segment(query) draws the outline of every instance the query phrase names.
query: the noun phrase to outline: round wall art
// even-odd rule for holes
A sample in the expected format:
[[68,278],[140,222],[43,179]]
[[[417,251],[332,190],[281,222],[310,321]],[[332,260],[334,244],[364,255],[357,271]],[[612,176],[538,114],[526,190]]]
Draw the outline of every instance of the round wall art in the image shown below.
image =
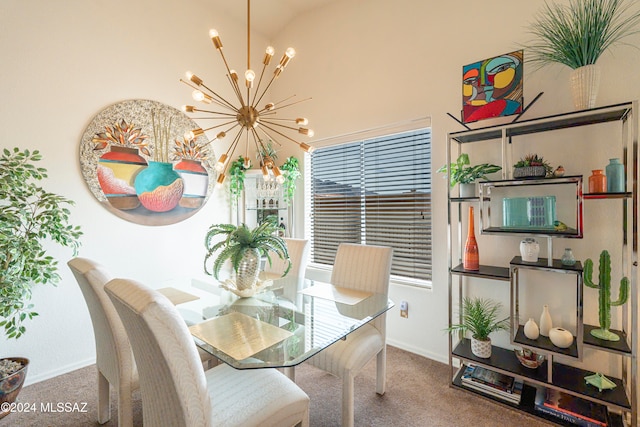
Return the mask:
[[215,183],[214,154],[204,134],[194,139],[188,138],[189,131],[200,127],[180,110],[152,100],[127,100],[112,105],[102,110],[91,120],[82,137],[80,149],[80,162],[83,176],[91,191],[101,204],[117,216],[135,223],[147,225],[164,225],[176,223],[190,217],[206,203]]

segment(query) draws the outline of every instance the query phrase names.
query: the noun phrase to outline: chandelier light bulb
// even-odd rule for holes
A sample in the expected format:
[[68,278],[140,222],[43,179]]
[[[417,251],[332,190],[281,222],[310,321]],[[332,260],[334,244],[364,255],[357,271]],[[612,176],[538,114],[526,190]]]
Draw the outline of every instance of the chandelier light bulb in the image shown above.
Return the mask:
[[181,108],[183,112],[193,113],[195,111],[195,107],[190,105],[183,105]]
[[219,50],[221,49],[223,45],[222,45],[218,32],[214,29],[210,29],[209,31],[209,35],[216,49]]
[[270,62],[275,52],[274,48],[272,46],[268,46],[266,49],[264,58],[263,59],[263,63],[265,66],[269,65]]
[[296,52],[294,48],[293,47],[289,47],[285,52],[285,55],[291,59],[292,58],[296,55]]
[[250,169],[251,167],[251,162],[249,158],[247,157],[244,158],[243,167],[246,169]]
[[200,86],[203,82],[204,81],[190,71],[187,71],[186,74],[186,78],[198,86]]
[[268,169],[266,165],[263,165],[261,168],[263,176],[263,180],[265,181],[269,181],[270,178]]
[[227,154],[225,153],[226,154],[222,154],[218,160],[215,166],[216,171],[220,173],[223,172],[224,169],[226,165],[228,158]]
[[274,109],[275,108],[275,104],[273,103],[268,103],[265,105],[265,109],[268,111],[270,111]]
[[188,139],[191,140],[192,140],[202,135],[204,135],[204,131],[200,128],[192,130],[188,133]]
[[303,150],[308,153],[312,153],[315,149],[316,148],[305,143],[300,143],[300,148]]
[[314,136],[314,132],[312,129],[304,128],[300,127],[302,128],[297,129],[300,134],[307,135],[308,137],[312,137]]
[[226,135],[227,134],[223,131],[222,131],[217,134],[215,139],[223,139]]
[[209,35],[212,39],[216,37],[219,37],[219,34],[216,29],[210,29],[209,31]]
[[284,177],[281,173],[281,172],[277,166],[274,166],[272,170],[273,170],[275,178],[277,183],[280,184],[284,183]]
[[255,78],[256,75],[254,71],[250,69],[245,72],[245,79],[250,82],[253,82]]
[[266,54],[270,56],[273,56],[275,52],[275,50],[272,46],[268,46],[266,49]]
[[308,124],[308,119],[304,118],[297,118],[296,120],[296,124],[305,126],[306,125]]
[[192,97],[195,101],[202,102],[204,99],[205,98],[204,93],[199,90],[194,90],[192,93]]
[[236,71],[234,70],[230,70],[230,75],[233,81],[237,82],[238,80],[238,76]]

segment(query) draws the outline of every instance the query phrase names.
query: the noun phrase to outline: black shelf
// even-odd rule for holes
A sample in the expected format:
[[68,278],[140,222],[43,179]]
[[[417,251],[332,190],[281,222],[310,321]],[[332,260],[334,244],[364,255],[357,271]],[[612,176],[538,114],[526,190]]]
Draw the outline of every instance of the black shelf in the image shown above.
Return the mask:
[[621,337],[619,341],[608,341],[597,338],[591,335],[591,330],[600,328],[596,326],[584,324],[584,330],[583,343],[603,350],[627,355],[631,355],[631,349],[628,343],[627,334],[623,331],[611,329],[611,332],[617,333],[616,334]]
[[619,193],[583,193],[583,198],[588,200],[599,199],[624,199],[633,197],[631,192],[621,192]]
[[452,354],[456,357],[472,363],[484,366],[490,369],[494,369],[518,376],[525,380],[533,380],[543,385],[547,385],[589,398],[605,405],[614,405],[620,408],[632,410],[621,379],[609,377],[616,385],[615,389],[599,392],[597,388],[586,384],[584,377],[595,373],[555,362],[552,368],[553,382],[548,382],[547,371],[547,361],[534,370],[522,366],[515,356],[514,352],[500,347],[492,346],[492,353],[489,359],[475,357],[471,351],[470,340],[465,338],[458,343]]
[[[497,403],[506,405],[513,408],[520,410],[538,418],[541,418],[556,424],[569,427],[574,427],[576,425],[560,419],[540,412],[535,410],[535,402],[536,388],[524,382],[520,405],[517,405],[488,394],[482,393],[481,391],[467,387],[463,384],[461,379],[464,369],[459,369],[452,382],[453,387],[472,393]],[[609,412],[608,416],[610,427],[624,427],[621,415]]]
[[460,143],[468,143],[502,138],[503,130],[507,138],[515,136],[575,127],[607,122],[618,121],[624,118],[628,114],[632,107],[632,103],[623,103],[588,110],[554,115],[507,124],[486,127],[468,131],[455,132],[450,134],[451,138]]
[[513,342],[531,348],[536,348],[541,350],[544,352],[575,358],[579,358],[577,343],[575,337],[570,347],[566,348],[559,348],[554,345],[549,338],[541,335],[535,340],[531,340],[524,335],[524,326],[520,324]]
[[466,270],[463,268],[463,264],[461,264],[451,269],[450,273],[466,276],[485,278],[508,281],[510,278],[510,272],[509,268],[504,267],[481,265],[479,270]]
[[568,227],[566,230],[560,231],[556,231],[555,229],[545,228],[529,228],[525,229],[505,227],[490,227],[481,229],[481,234],[517,234],[540,235],[562,237],[568,237],[579,238],[581,237],[577,229]]
[[[505,186],[522,186],[545,185],[551,185],[574,184],[582,180],[583,176],[581,175],[568,175],[570,176],[554,177],[523,177],[510,179],[492,180],[481,181],[479,184],[485,186],[490,186],[490,185],[498,187]],[[593,193],[596,194],[619,194],[617,193]]]
[[461,202],[459,203],[466,202],[477,202],[480,200],[479,197],[475,196],[473,197],[451,197],[450,200],[452,202]]
[[565,271],[570,272],[574,272],[578,274],[581,274],[583,270],[582,264],[578,260],[573,266],[563,265],[560,259],[553,259],[551,267],[548,264],[548,258],[539,258],[537,262],[527,262],[523,261],[521,256],[516,256],[510,261],[510,265],[514,265],[525,268],[555,270]]

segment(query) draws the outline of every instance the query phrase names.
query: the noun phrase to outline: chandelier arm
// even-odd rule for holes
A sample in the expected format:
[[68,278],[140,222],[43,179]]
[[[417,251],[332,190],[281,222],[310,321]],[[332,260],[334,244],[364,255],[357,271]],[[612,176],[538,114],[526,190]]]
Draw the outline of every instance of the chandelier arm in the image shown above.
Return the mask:
[[279,106],[270,111],[269,114],[273,114],[274,113],[278,110],[280,110],[299,103],[307,101],[313,99],[310,97],[305,99],[304,99],[290,103],[285,105]]
[[[223,98],[215,92],[202,83],[201,82],[201,86],[205,88],[209,93],[215,97],[211,99],[217,104],[230,109],[235,112],[237,112],[237,108]],[[181,79],[180,81],[195,90],[200,90],[200,86],[195,86],[192,84]]]
[[261,121],[261,126],[265,127],[270,130],[287,139],[295,143],[300,146],[301,142],[295,140],[273,128],[267,125],[273,123]]
[[195,111],[214,114],[218,114],[225,117],[190,117],[194,120],[205,119],[227,119],[231,117],[235,118],[238,115],[229,113],[214,112],[216,111],[200,110],[194,109],[194,111]]
[[235,80],[231,77],[231,73],[227,75],[228,80],[232,87],[240,103],[242,108],[246,107],[245,106],[244,100],[241,93],[239,86]]
[[257,100],[258,101],[254,101],[253,106],[255,107],[262,99],[278,75],[274,74],[268,84],[265,88],[260,96]]
[[296,131],[298,131],[299,128],[288,126],[280,123],[276,123],[270,119],[268,120],[264,120],[261,122],[262,124],[267,123],[272,125],[281,127],[289,129]]
[[[243,128],[241,128],[236,135],[228,150],[227,149],[226,154],[229,159],[233,159],[233,155],[237,146],[237,144],[243,131]],[[227,162],[223,171],[223,173],[226,173],[228,167],[232,162],[228,161],[230,162]]]
[[[263,64],[263,67],[261,72],[260,77],[256,86],[255,93],[257,95],[265,72],[267,67],[267,64]],[[254,103],[249,103],[253,106],[252,107],[256,108],[257,102],[255,102],[256,98],[254,95]]]
[[276,143],[279,147],[282,147],[282,144],[275,138],[264,129],[262,128],[260,128],[261,132],[272,142]]

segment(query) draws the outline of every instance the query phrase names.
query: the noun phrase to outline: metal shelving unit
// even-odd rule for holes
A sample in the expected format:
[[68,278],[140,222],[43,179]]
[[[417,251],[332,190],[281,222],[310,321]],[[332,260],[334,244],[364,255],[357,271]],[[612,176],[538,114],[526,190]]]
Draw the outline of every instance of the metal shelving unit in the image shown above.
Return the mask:
[[[499,143],[503,169],[503,180],[481,183],[479,197],[465,198],[457,197],[448,184],[448,282],[449,324],[454,323],[454,311],[461,313],[464,282],[480,279],[509,282],[511,328],[510,343],[546,354],[548,359],[537,369],[532,370],[522,366],[511,350],[493,346],[491,359],[480,359],[472,354],[469,339],[449,336],[449,362],[452,380],[451,385],[548,420],[563,423],[534,410],[535,386],[559,389],[566,393],[606,405],[609,410],[611,425],[638,427],[638,337],[638,229],[638,101],[633,101],[609,106],[448,134],[446,163],[451,164],[453,147],[458,155],[466,144],[494,140]],[[548,254],[552,253],[553,240],[559,238],[583,238],[582,209],[588,210],[591,200],[603,200],[607,203],[621,203],[623,215],[621,227],[622,270],[630,279],[630,299],[622,308],[622,330],[614,331],[621,336],[620,342],[607,342],[591,336],[590,331],[598,326],[583,324],[583,292],[582,267],[579,263],[571,267],[563,266],[558,259],[540,259],[538,263],[525,263],[518,257],[514,257],[508,266],[481,265],[479,271],[466,271],[459,262],[462,257],[462,209],[464,205],[477,204],[480,209],[481,233],[499,239],[501,235],[528,235],[546,238],[548,243]],[[507,160],[508,145],[518,136],[618,121],[622,128],[622,157],[626,172],[626,193],[582,193],[582,176],[532,180],[512,179],[508,176],[511,166]],[[576,275],[576,333],[572,347],[562,350],[543,340],[532,341],[524,336],[519,320],[519,275],[528,270],[538,270],[545,273]],[[491,189],[502,187],[513,187],[525,194],[532,185],[576,185],[576,226],[563,233],[548,229],[514,228],[505,229],[490,222]],[[523,379],[525,383],[521,403],[516,406],[463,386],[460,378],[462,370],[457,368],[454,359],[461,365],[471,363],[486,367],[495,371]],[[616,389],[603,392],[585,384],[584,377],[594,372],[557,362],[555,356],[568,357],[580,362],[584,347],[613,354],[620,360],[622,376],[612,379],[616,384]],[[588,227],[583,232],[588,235]]]

